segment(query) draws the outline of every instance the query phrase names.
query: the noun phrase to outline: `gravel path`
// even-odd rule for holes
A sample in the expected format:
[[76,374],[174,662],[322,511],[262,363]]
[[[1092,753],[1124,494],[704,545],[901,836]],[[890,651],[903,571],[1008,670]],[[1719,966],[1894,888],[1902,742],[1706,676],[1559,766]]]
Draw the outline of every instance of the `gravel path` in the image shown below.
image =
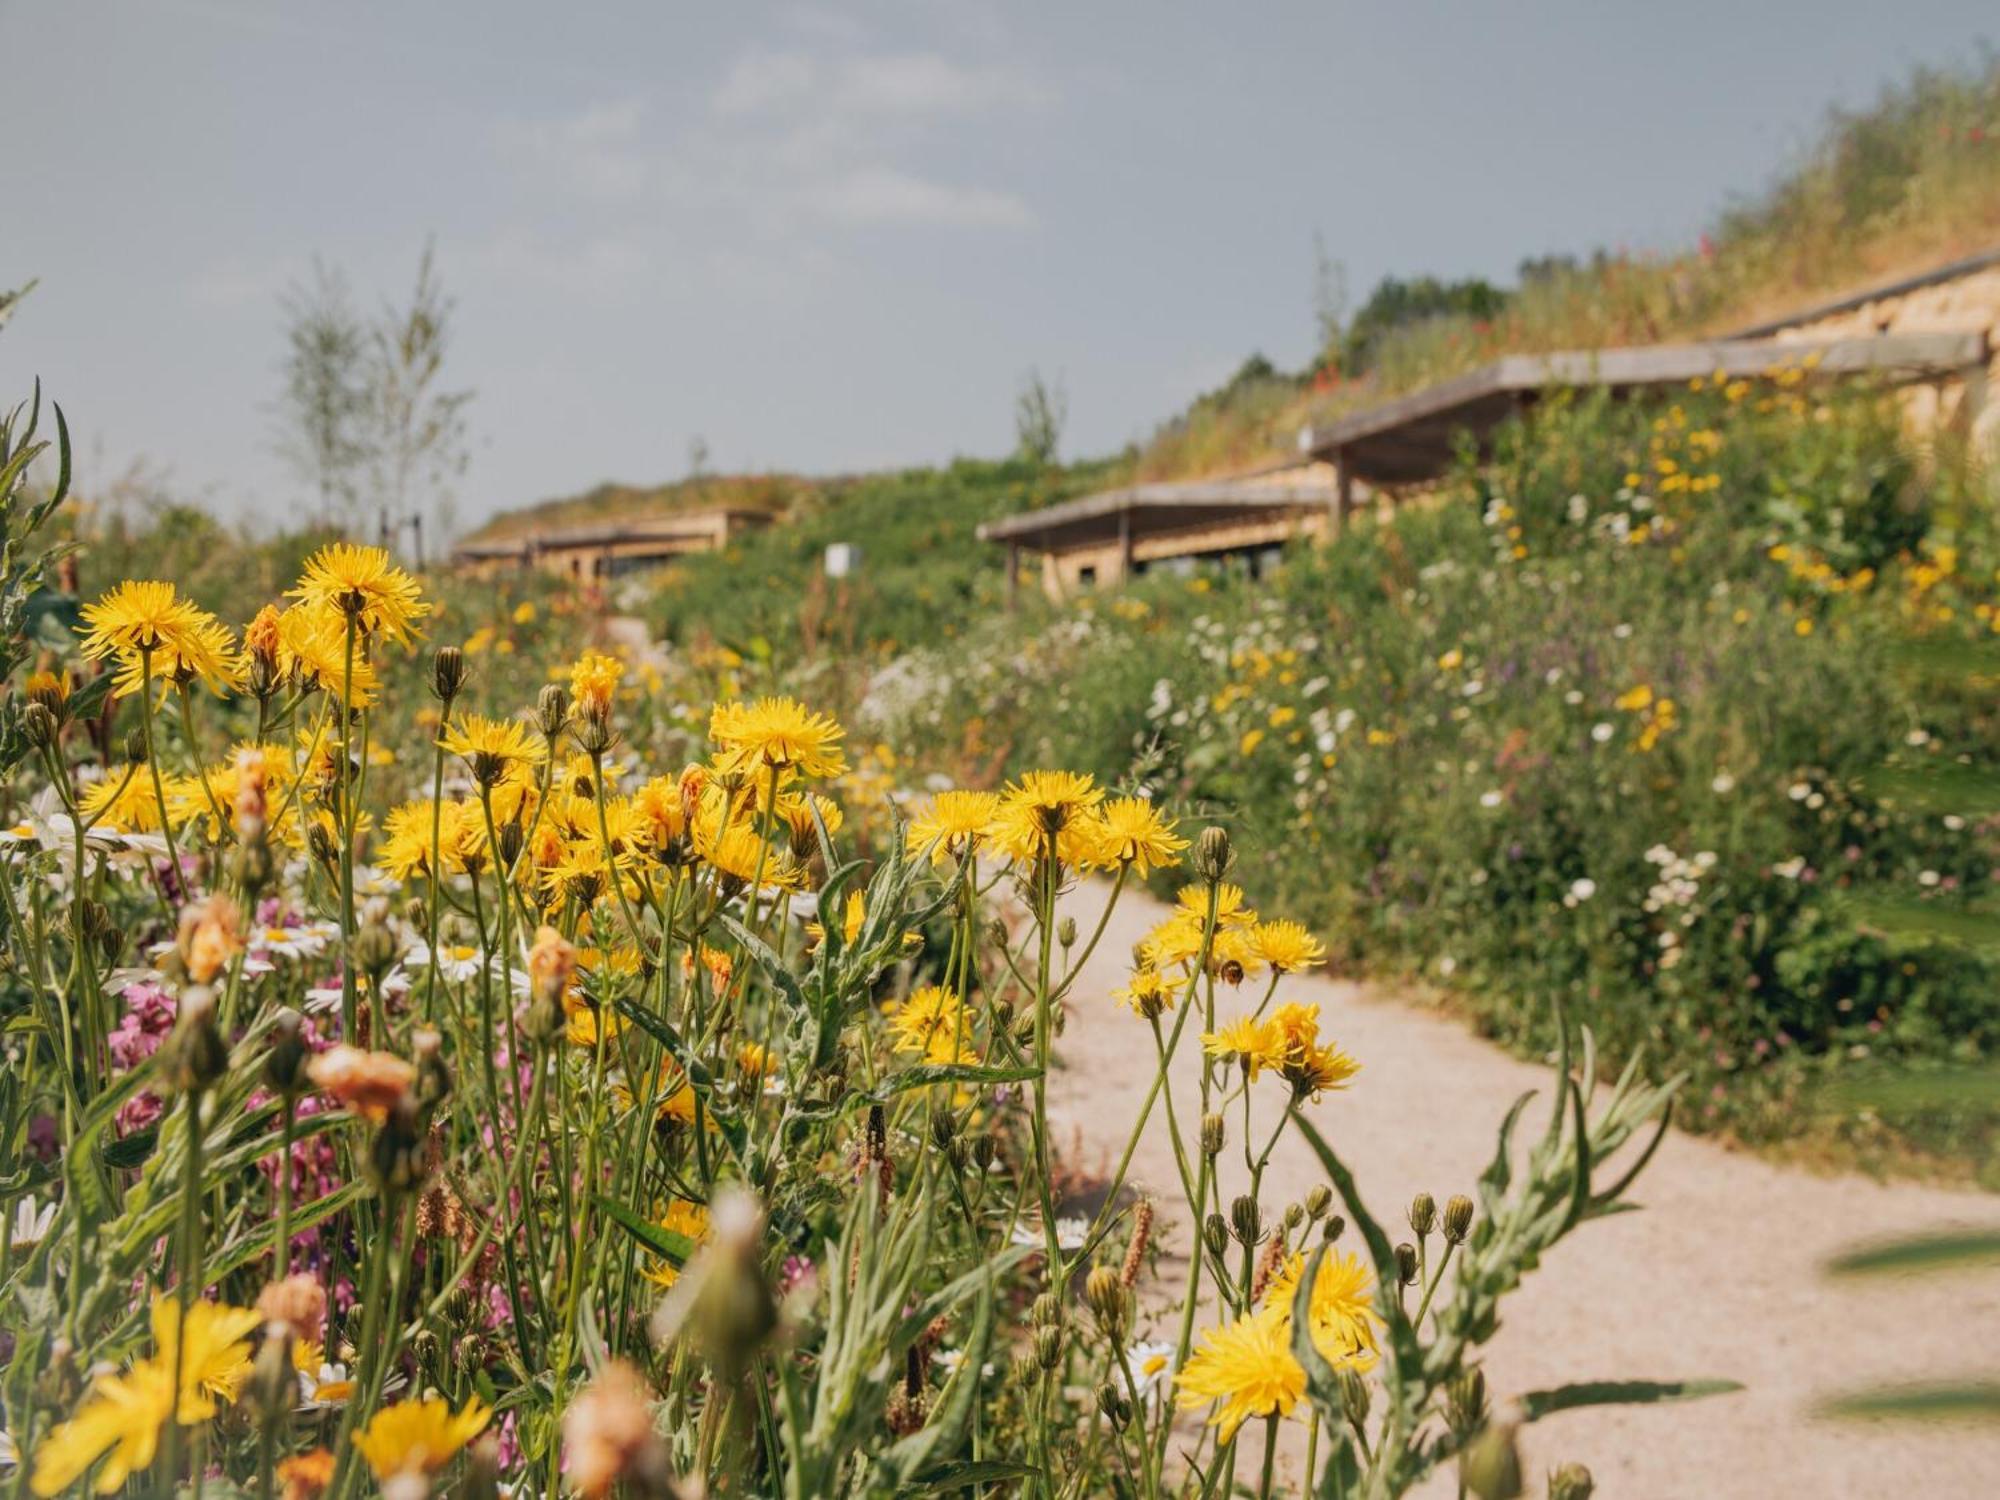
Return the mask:
[[[1541,1495],[1541,1474],[1563,1460],[1588,1464],[1604,1497],[1989,1497],[2000,1495],[2000,1431],[1827,1423],[1810,1415],[1816,1398],[1852,1385],[2000,1368],[2000,1288],[1991,1277],[1901,1278],[1835,1285],[1819,1269],[1839,1248],[1919,1227],[1992,1223],[2000,1208],[1980,1194],[1808,1174],[1674,1132],[1663,1145],[1634,1192],[1646,1210],[1584,1225],[1508,1301],[1486,1367],[1497,1396],[1589,1379],[1731,1377],[1748,1389],[1691,1405],[1575,1411],[1549,1419],[1522,1434],[1529,1495]],[[1294,975],[1280,996],[1321,1004],[1322,1028],[1364,1064],[1354,1086],[1315,1105],[1315,1120],[1344,1156],[1377,1217],[1397,1229],[1413,1192],[1473,1192],[1502,1114],[1523,1089],[1546,1087],[1549,1071],[1506,1054],[1451,1021],[1362,985]],[[1074,994],[1050,1095],[1053,1140],[1080,1167],[1111,1171],[1153,1076],[1153,1054],[1145,1025],[1112,999],[1133,944],[1166,910],[1146,896],[1126,894]],[[1183,1202],[1162,1115],[1156,1113],[1135,1155],[1131,1179],[1156,1196],[1165,1219]],[[1287,1137],[1266,1173],[1266,1208],[1302,1196],[1320,1177],[1304,1142]],[[1185,1264],[1162,1264],[1161,1284],[1150,1289],[1157,1336],[1173,1338]],[[1191,1028],[1175,1065],[1176,1106],[1194,1097],[1199,1044]],[[1087,885],[1066,899],[1085,934],[1092,930],[1108,888]],[[1454,1493],[1442,1475],[1425,1495]]]

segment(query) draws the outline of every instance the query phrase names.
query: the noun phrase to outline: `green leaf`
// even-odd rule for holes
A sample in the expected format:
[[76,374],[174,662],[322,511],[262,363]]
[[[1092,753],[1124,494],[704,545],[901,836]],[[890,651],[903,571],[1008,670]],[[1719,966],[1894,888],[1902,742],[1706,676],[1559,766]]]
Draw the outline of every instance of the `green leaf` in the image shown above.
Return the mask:
[[989,1272],[983,1284],[958,1369],[954,1372],[933,1415],[923,1428],[894,1444],[882,1458],[880,1466],[892,1480],[900,1493],[916,1475],[926,1469],[935,1453],[954,1449],[963,1443],[979,1392],[981,1374],[990,1345],[994,1319],[994,1283]]
[[2000,1266],[2000,1229],[1938,1232],[1856,1248],[1835,1258],[1826,1269],[1835,1276],[1991,1267]]
[[2000,1382],[1970,1382],[1958,1385],[1910,1386],[1859,1392],[1821,1404],[1820,1413],[1829,1417],[1936,1421],[1941,1420],[1962,1420],[1986,1423],[2000,1420]]
[[1532,1422],[1562,1411],[1591,1406],[1634,1404],[1655,1404],[1701,1399],[1743,1390],[1741,1383],[1729,1380],[1708,1379],[1681,1381],[1606,1381],[1578,1383],[1526,1394],[1520,1400],[1524,1421]]
[[593,1203],[647,1250],[666,1259],[677,1268],[684,1266],[697,1247],[694,1241],[683,1235],[647,1220],[627,1206],[602,1195],[593,1195]]

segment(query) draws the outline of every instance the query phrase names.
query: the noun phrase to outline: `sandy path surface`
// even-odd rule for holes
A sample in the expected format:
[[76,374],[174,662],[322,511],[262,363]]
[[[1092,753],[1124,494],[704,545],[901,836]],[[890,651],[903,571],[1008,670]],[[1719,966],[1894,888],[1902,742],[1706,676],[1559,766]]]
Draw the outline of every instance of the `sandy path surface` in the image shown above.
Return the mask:
[[[2000,1495],[2000,1432],[1825,1423],[1809,1413],[1816,1398],[1851,1385],[1994,1369],[2000,1290],[1992,1277],[1898,1278],[1835,1285],[1820,1268],[1841,1247],[1915,1228],[2000,1220],[2000,1203],[1978,1194],[1807,1174],[1674,1132],[1663,1145],[1633,1195],[1647,1210],[1581,1226],[1503,1306],[1503,1324],[1486,1360],[1490,1386],[1499,1397],[1584,1379],[1730,1377],[1748,1387],[1741,1393],[1674,1407],[1585,1409],[1553,1417],[1522,1434],[1529,1495],[1540,1496],[1544,1472],[1563,1460],[1588,1464],[1604,1497],[1989,1497]],[[1550,1071],[1507,1055],[1454,1022],[1353,983],[1294,975],[1280,996],[1320,1004],[1323,1028],[1365,1065],[1353,1086],[1316,1104],[1314,1119],[1345,1158],[1374,1214],[1395,1232],[1414,1191],[1473,1193],[1504,1110],[1526,1088],[1545,1088]],[[1114,1168],[1155,1070],[1146,1027],[1113,999],[1133,944],[1165,911],[1149,897],[1127,893],[1075,991],[1050,1098],[1053,1140],[1081,1167]],[[1154,1194],[1166,1219],[1186,1215],[1163,1117],[1157,1110],[1133,1161],[1132,1180]],[[1287,1137],[1266,1173],[1266,1211],[1303,1195],[1321,1176],[1304,1142]],[[1173,1339],[1185,1263],[1162,1264],[1162,1284],[1148,1288],[1156,1336]],[[1175,1063],[1175,1098],[1187,1130],[1199,1072],[1197,1038],[1191,1027]],[[1085,886],[1066,900],[1087,935],[1101,911],[1106,887]],[[1274,1103],[1260,1113],[1260,1135],[1275,1122]],[[1423,1494],[1454,1492],[1442,1475]],[[1225,1162],[1239,1154],[1235,1120]]]

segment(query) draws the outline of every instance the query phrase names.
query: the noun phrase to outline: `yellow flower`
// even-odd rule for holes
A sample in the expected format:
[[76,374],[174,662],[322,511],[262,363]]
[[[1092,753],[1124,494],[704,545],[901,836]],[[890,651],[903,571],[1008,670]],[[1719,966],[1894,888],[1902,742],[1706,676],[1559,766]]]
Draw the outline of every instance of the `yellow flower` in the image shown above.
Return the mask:
[[353,1441],[378,1480],[406,1474],[433,1475],[487,1427],[492,1412],[475,1396],[455,1415],[445,1401],[436,1397],[404,1402],[378,1410]]
[[1129,866],[1142,878],[1158,868],[1171,868],[1179,863],[1180,852],[1187,847],[1187,840],[1177,837],[1174,823],[1163,817],[1149,800],[1129,797],[1115,799],[1102,806],[1096,831],[1098,846],[1096,862],[1110,866]]
[[964,1041],[970,1031],[970,1019],[965,1007],[949,992],[937,986],[925,986],[888,1011],[893,1048],[897,1053],[914,1054],[927,1063],[973,1063],[978,1057]]
[[94,1485],[98,1494],[115,1494],[132,1473],[143,1470],[153,1463],[160,1431],[170,1417],[174,1406],[171,1369],[153,1360],[139,1362],[128,1373],[99,1376],[76,1416],[53,1429],[37,1448],[30,1488],[44,1500],[66,1491],[101,1457],[109,1456]]
[[1439,669],[1449,671],[1457,668],[1463,664],[1463,653],[1461,649],[1455,647],[1440,655],[1437,660]]
[[109,830],[125,832],[156,832],[161,827],[158,803],[150,778],[142,766],[109,767],[101,779],[84,790],[79,805],[86,819]]
[[587,651],[573,665],[570,675],[571,699],[577,712],[591,717],[609,714],[623,670],[623,662],[597,652]]
[[711,716],[710,735],[720,748],[722,761],[728,768],[790,770],[812,777],[838,776],[848,769],[838,744],[844,732],[830,716],[811,712],[794,699],[768,697],[751,704],[733,702],[716,704]]
[[1281,920],[1258,924],[1251,931],[1251,942],[1259,957],[1280,973],[1291,973],[1314,967],[1325,959],[1325,950],[1303,925],[1294,921]]
[[180,598],[171,582],[127,580],[84,608],[81,653],[90,660],[116,660],[115,695],[123,697],[139,691],[149,675],[156,682],[201,680],[219,692],[239,681],[245,669],[225,627],[191,602]]
[[380,683],[376,669],[358,646],[349,657],[343,616],[323,605],[300,604],[289,607],[275,619],[277,665],[302,687],[319,689],[338,699],[346,687],[345,706],[355,708],[369,707],[375,700]]
[[[675,1199],[670,1201],[658,1222],[658,1227],[697,1246],[705,1244],[712,1238],[712,1228],[708,1209],[703,1205],[684,1199]],[[662,1256],[644,1271],[645,1278],[657,1286],[669,1288],[677,1282],[681,1270]]]
[[384,549],[333,542],[309,559],[298,584],[289,594],[308,603],[331,607],[347,620],[352,620],[362,633],[381,636],[399,643],[409,643],[415,623],[431,613],[431,606],[421,600],[415,579],[392,563]]
[[1096,852],[1093,831],[1086,816],[1094,811],[1105,795],[1088,775],[1062,771],[1031,771],[1004,792],[989,836],[995,849],[1024,865],[1044,857],[1052,843],[1057,861],[1069,866],[1088,865]]
[[[1326,1254],[1314,1282],[1310,1300],[1310,1332],[1317,1351],[1333,1365],[1347,1364],[1364,1371],[1373,1367],[1379,1357],[1371,1290],[1372,1276],[1357,1256],[1335,1250]],[[1296,1292],[1307,1262],[1304,1253],[1293,1253],[1265,1291],[1262,1307],[1281,1314],[1289,1331]]]
[[1643,711],[1653,703],[1654,695],[1650,686],[1642,683],[1635,686],[1616,698],[1615,707],[1622,711],[1633,712]]
[[546,756],[546,743],[519,719],[495,720],[473,712],[462,716],[453,723],[441,742],[443,749],[466,760],[476,781],[491,786],[512,766],[519,764],[539,764]]
[[1218,1426],[1218,1439],[1226,1443],[1249,1417],[1289,1414],[1305,1389],[1305,1372],[1291,1354],[1289,1321],[1267,1308],[1204,1333],[1204,1347],[1195,1352],[1176,1375],[1177,1405],[1184,1411],[1219,1402],[1208,1423]]
[[1318,1042],[1318,1006],[1287,1002],[1276,1007],[1266,1021],[1268,1045],[1264,1060],[1291,1082],[1297,1095],[1316,1097],[1326,1089],[1344,1087],[1359,1070],[1360,1063],[1334,1046]]
[[526,624],[533,623],[537,615],[536,605],[531,601],[525,599],[513,610],[511,618],[515,624]]
[[1268,1025],[1255,1017],[1246,1015],[1228,1022],[1217,1031],[1203,1033],[1201,1039],[1204,1052],[1212,1057],[1239,1061],[1249,1077],[1255,1078],[1264,1066],[1273,1065],[1274,1036]]
[[[185,1350],[180,1357],[181,1385],[178,1419],[185,1425],[214,1417],[222,1404],[233,1402],[252,1369],[248,1336],[260,1326],[263,1317],[256,1310],[194,1300],[187,1309]],[[176,1345],[180,1343],[181,1309],[176,1296],[155,1299],[150,1319],[157,1349],[156,1360],[164,1370],[174,1370]]]
[[1135,1013],[1143,1017],[1151,1016],[1173,1008],[1175,1001],[1174,987],[1153,968],[1139,968],[1132,973],[1126,985],[1112,992],[1113,998],[1125,1001]]
[[990,834],[1001,804],[996,793],[965,790],[950,790],[936,794],[923,812],[912,818],[906,832],[907,849],[914,855],[928,852],[934,864],[950,857],[963,858],[978,851]]

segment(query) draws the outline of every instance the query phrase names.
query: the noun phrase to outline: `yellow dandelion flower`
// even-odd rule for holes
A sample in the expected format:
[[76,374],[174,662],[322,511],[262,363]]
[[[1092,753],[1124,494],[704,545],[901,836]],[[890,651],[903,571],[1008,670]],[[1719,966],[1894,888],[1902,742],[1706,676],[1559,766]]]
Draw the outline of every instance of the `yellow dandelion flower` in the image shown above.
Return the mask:
[[[1380,1356],[1372,1298],[1372,1276],[1358,1256],[1332,1249],[1323,1259],[1310,1296],[1310,1331],[1316,1349],[1333,1365],[1347,1364],[1364,1371],[1373,1367]],[[1261,1306],[1282,1316],[1289,1330],[1298,1284],[1304,1273],[1307,1257],[1302,1253],[1293,1253],[1266,1289]]]
[[432,607],[421,600],[417,584],[410,575],[394,565],[384,549],[333,542],[309,559],[297,586],[289,592],[292,597],[337,610],[344,619],[353,621],[362,633],[406,644],[411,640],[415,623],[430,614]]
[[98,1494],[112,1494],[122,1489],[129,1476],[153,1464],[160,1432],[174,1411],[172,1370],[151,1359],[138,1363],[129,1372],[98,1377],[76,1415],[52,1430],[37,1448],[29,1487],[44,1500],[68,1490],[100,1457],[106,1460],[94,1487]]
[[[682,1199],[671,1200],[657,1222],[659,1228],[688,1242],[692,1248],[708,1243],[713,1233],[708,1209],[704,1205]],[[647,1280],[662,1288],[671,1288],[679,1278],[680,1268],[664,1257],[659,1257],[643,1273]]]
[[912,855],[928,854],[935,864],[950,858],[963,858],[978,851],[989,835],[999,812],[1000,798],[996,793],[965,790],[950,790],[936,794],[922,812],[913,817],[906,831],[906,846]]
[[1276,1065],[1276,1037],[1269,1025],[1254,1016],[1245,1015],[1228,1022],[1215,1032],[1204,1032],[1201,1037],[1204,1052],[1211,1057],[1240,1062],[1249,1077],[1255,1078],[1264,1067]]
[[375,702],[380,686],[375,666],[359,648],[349,655],[343,618],[329,607],[297,603],[277,615],[274,627],[277,639],[276,660],[280,671],[304,689],[321,691],[341,699],[348,708],[367,708]]
[[1314,967],[1325,959],[1325,949],[1301,923],[1287,920],[1259,923],[1251,929],[1251,942],[1259,957],[1278,973],[1293,973]]
[[731,769],[794,770],[811,778],[842,775],[848,768],[838,744],[845,733],[830,716],[812,712],[793,699],[768,697],[749,704],[738,701],[716,704],[711,716],[710,736],[718,745],[723,763]]
[[489,1424],[492,1413],[475,1395],[455,1414],[442,1398],[407,1400],[379,1410],[352,1440],[378,1480],[401,1475],[429,1475],[442,1469]]
[[890,1007],[888,1017],[893,1049],[897,1053],[913,1055],[928,1063],[976,1063],[978,1055],[966,1044],[971,1030],[969,1014],[954,994],[937,986],[926,986],[915,991],[905,1000]]
[[1064,771],[1031,771],[1004,791],[990,834],[992,845],[1005,856],[1026,865],[1046,856],[1052,846],[1058,863],[1073,866],[1087,865],[1096,852],[1090,816],[1105,796],[1089,775]]
[[1097,863],[1112,867],[1129,867],[1143,879],[1155,869],[1175,867],[1188,841],[1177,836],[1174,823],[1162,815],[1154,804],[1145,799],[1130,797],[1111,800],[1101,807],[1095,832],[1098,845]]
[[[252,1308],[238,1308],[196,1299],[187,1310],[185,1347],[179,1358],[181,1381],[178,1415],[184,1425],[214,1417],[221,1405],[233,1402],[252,1371],[250,1336],[262,1323],[262,1315]],[[160,1367],[173,1370],[182,1327],[181,1308],[176,1296],[157,1298],[152,1305],[151,1322]]]
[[110,767],[101,779],[85,789],[80,799],[80,807],[86,819],[107,830],[125,832],[157,832],[160,827],[158,801],[150,779],[142,766]]
[[445,752],[460,756],[468,763],[476,782],[488,786],[495,785],[509,768],[519,765],[536,765],[546,758],[547,744],[520,719],[495,720],[476,713],[467,713],[453,722],[441,742]]
[[201,680],[219,693],[241,679],[245,666],[226,628],[197,606],[179,596],[171,582],[127,580],[82,609],[81,652],[88,660],[114,660],[118,667],[113,690],[121,698],[138,692],[149,674],[157,682]]
[[610,712],[623,670],[623,664],[620,660],[592,651],[585,651],[570,669],[570,684],[572,704],[578,713],[590,716],[602,716]]
[[1111,992],[1113,998],[1122,1000],[1137,1014],[1143,1017],[1153,1016],[1173,1008],[1175,1003],[1175,988],[1155,968],[1140,968],[1133,972],[1125,985]]
[[1204,1333],[1203,1347],[1194,1352],[1176,1375],[1177,1405],[1185,1411],[1216,1404],[1208,1423],[1218,1426],[1218,1439],[1226,1443],[1250,1417],[1289,1414],[1305,1390],[1305,1372],[1290,1352],[1290,1321],[1264,1309]]

